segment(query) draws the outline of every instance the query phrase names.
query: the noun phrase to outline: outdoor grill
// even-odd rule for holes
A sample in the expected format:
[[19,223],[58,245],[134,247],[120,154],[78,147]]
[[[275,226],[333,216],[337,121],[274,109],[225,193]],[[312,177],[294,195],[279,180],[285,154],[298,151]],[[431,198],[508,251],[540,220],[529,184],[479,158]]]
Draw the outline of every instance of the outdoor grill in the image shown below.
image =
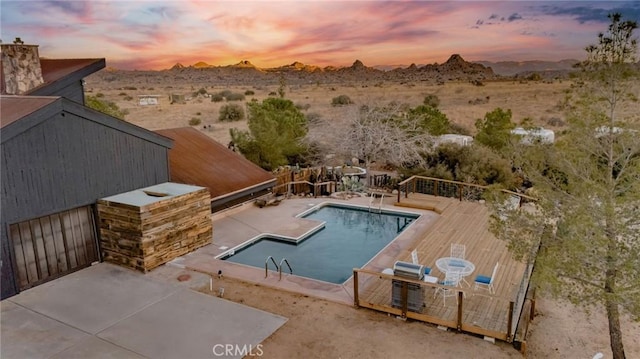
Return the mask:
[[423,279],[424,273],[424,266],[422,265],[410,263],[408,262],[396,261],[393,268],[395,276],[405,277],[417,280]]
[[[395,276],[418,280],[422,280],[424,275],[424,266],[407,262],[396,261],[393,268]],[[424,302],[423,291],[420,284],[411,283],[407,283],[407,309],[414,312],[421,312]],[[392,282],[392,307],[402,308],[402,280],[394,279]]]

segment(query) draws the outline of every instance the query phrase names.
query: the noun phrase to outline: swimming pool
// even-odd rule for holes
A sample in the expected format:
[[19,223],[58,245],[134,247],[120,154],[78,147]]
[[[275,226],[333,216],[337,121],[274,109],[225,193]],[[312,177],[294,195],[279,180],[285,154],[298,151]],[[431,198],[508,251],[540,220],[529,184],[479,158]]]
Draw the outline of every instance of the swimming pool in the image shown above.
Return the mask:
[[[278,264],[285,257],[292,268],[294,275],[302,276],[333,283],[340,284],[349,279],[353,273],[353,268],[358,268],[363,266],[392,241],[411,223],[420,216],[414,213],[385,211],[372,213],[366,208],[355,207],[333,204],[325,204],[306,212],[301,217],[325,223],[323,228],[296,242],[271,236],[261,237],[241,249],[237,249],[221,259],[264,269],[266,258],[271,255]],[[289,273],[286,263],[283,272]],[[270,263],[269,269],[274,269],[274,264]]]

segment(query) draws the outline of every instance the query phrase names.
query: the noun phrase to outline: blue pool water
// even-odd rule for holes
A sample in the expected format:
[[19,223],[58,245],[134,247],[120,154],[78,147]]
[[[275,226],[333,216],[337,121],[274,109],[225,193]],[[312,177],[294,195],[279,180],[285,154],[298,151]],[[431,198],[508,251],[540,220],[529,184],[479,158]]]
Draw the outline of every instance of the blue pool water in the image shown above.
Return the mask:
[[[396,237],[409,224],[419,216],[417,215],[390,212],[386,213],[371,213],[367,210],[350,207],[328,205],[310,213],[305,218],[326,222],[324,228],[296,244],[269,237],[263,238],[223,259],[233,262],[264,268],[266,257],[271,256],[279,263],[285,257],[293,270],[293,274],[338,284],[345,282],[353,273],[353,268],[358,268],[364,265]],[[284,263],[283,273],[290,273]],[[270,263],[269,269],[274,270],[273,263]]]

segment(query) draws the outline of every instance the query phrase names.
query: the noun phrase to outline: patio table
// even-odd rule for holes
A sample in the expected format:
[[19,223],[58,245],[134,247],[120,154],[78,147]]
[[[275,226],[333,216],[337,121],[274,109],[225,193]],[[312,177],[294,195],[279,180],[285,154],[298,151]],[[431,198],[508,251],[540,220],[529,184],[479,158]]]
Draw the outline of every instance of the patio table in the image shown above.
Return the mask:
[[444,257],[436,260],[436,266],[441,272],[445,274],[450,271],[454,271],[460,274],[461,281],[465,282],[469,286],[471,285],[463,278],[473,273],[475,269],[475,265],[471,262],[467,260],[459,258],[451,257]]

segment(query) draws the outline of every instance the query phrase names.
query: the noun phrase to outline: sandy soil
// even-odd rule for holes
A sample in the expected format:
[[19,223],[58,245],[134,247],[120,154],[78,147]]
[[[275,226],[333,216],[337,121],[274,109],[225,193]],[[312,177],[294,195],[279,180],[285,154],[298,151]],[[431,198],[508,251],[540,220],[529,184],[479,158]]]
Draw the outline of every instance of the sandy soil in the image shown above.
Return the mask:
[[[551,118],[564,119],[558,104],[569,85],[568,81],[551,83],[524,83],[508,82],[489,82],[484,86],[480,87],[467,83],[447,83],[443,85],[405,85],[388,83],[379,86],[347,84],[341,85],[323,85],[293,86],[287,88],[286,97],[302,108],[306,114],[315,113],[328,120],[339,121],[347,108],[330,106],[332,98],[343,94],[349,96],[356,105],[387,103],[391,101],[408,104],[412,107],[420,105],[427,94],[436,94],[441,101],[439,108],[445,113],[451,122],[459,124],[473,133],[475,120],[498,107],[513,110],[513,121],[518,122],[530,117],[536,124],[552,129],[559,129],[548,123]],[[201,119],[201,124],[195,127],[223,144],[227,144],[230,139],[229,128],[247,129],[246,120],[237,122],[227,123],[218,121],[219,111],[225,102],[212,102],[207,98],[196,98],[183,104],[169,104],[169,93],[184,94],[188,96],[198,89],[190,85],[173,84],[166,86],[145,87],[140,85],[125,87],[121,84],[95,82],[87,78],[87,95],[100,95],[103,99],[115,102],[119,107],[130,111],[125,120],[152,130],[188,126],[191,118]],[[246,101],[256,100],[261,102],[270,92],[277,91],[277,86],[240,86],[228,87],[210,86],[205,89],[211,94],[230,89],[233,93],[244,93],[248,90],[254,91],[255,95],[246,96]],[[138,96],[147,94],[160,95],[159,106],[141,106],[137,104]],[[473,104],[469,103],[479,99],[487,103]]]
[[[265,358],[473,358],[522,358],[521,354],[508,343],[498,342],[493,344],[471,335],[438,329],[433,325],[408,320],[404,321],[380,312],[362,308],[357,308],[224,277],[215,281],[213,294],[206,285],[200,291],[214,296],[220,287],[225,288],[224,295],[226,299],[287,317],[287,323],[262,343]],[[540,297],[536,303],[536,316],[529,332],[526,355],[530,358],[592,358],[595,353],[602,352],[606,357],[611,358],[606,320],[602,313],[596,312],[589,316],[576,307]],[[640,358],[640,326],[625,319],[623,327],[627,358]]]

